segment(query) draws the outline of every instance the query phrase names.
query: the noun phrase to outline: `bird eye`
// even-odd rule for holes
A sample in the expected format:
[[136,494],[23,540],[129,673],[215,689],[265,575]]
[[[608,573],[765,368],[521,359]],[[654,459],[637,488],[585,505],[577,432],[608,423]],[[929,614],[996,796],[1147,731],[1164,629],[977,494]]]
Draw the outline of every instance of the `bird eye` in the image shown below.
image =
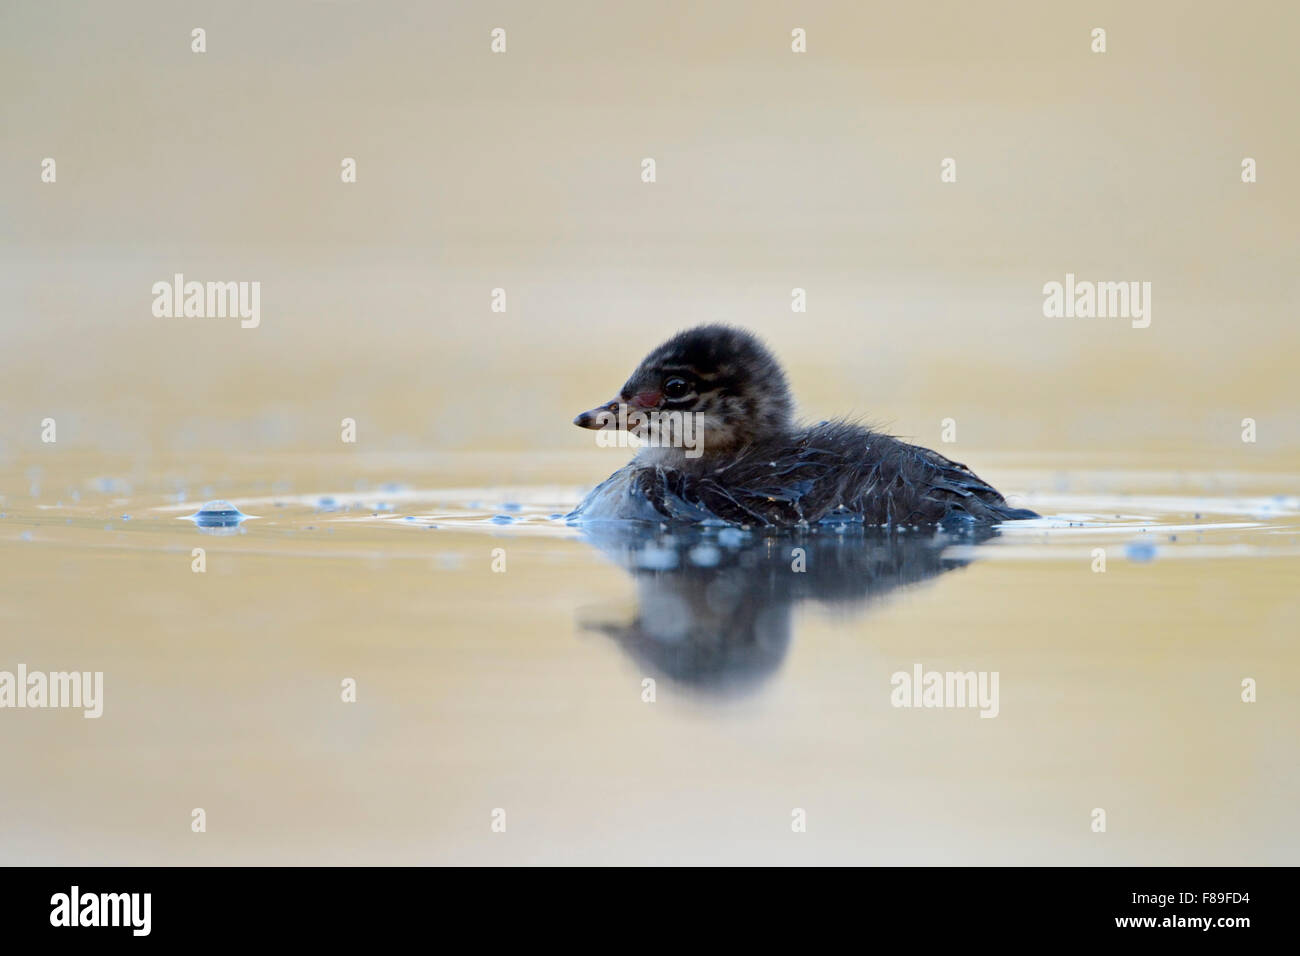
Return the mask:
[[689,383],[683,378],[675,377],[667,380],[664,385],[664,394],[671,399],[679,399],[689,394],[691,387]]

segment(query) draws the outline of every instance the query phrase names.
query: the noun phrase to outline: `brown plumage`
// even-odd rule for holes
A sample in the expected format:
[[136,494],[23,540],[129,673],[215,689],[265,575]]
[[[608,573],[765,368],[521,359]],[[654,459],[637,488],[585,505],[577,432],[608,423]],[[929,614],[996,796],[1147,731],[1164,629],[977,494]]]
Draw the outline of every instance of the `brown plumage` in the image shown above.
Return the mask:
[[706,325],[682,332],[651,352],[632,374],[617,398],[577,417],[574,423],[587,428],[618,427],[630,413],[629,432],[654,437],[647,424],[636,422],[637,411],[648,417],[670,413],[694,416],[697,428],[674,431],[670,415],[661,435],[678,438],[676,446],[643,447],[631,463],[596,488],[570,517],[577,520],[634,519],[767,527],[786,527],[845,522],[889,526],[989,523],[1038,516],[1009,506],[1002,495],[964,466],[933,451],[846,421],[828,421],[804,428],[794,423],[786,377],[770,352],[750,332],[722,325]]

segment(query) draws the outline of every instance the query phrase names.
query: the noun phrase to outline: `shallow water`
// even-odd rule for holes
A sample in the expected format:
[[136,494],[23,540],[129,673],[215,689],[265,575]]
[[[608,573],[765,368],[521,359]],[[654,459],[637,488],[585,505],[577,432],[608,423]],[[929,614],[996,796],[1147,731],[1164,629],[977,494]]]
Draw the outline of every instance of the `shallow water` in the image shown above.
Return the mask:
[[[8,862],[707,862],[1280,863],[1294,860],[1300,775],[1296,763],[1297,573],[1300,567],[1300,480],[1285,471],[1212,475],[1158,466],[1107,471],[996,457],[979,471],[1046,518],[1005,526],[986,541],[853,532],[774,538],[735,532],[583,532],[561,520],[610,459],[591,453],[569,457],[457,456],[283,459],[265,480],[265,462],[224,461],[199,483],[188,465],[137,473],[99,472],[96,460],[8,473],[0,529],[6,666],[104,671],[104,717],[85,721],[76,710],[6,712],[3,858]],[[904,708],[891,705],[891,674],[923,670],[999,673],[996,719],[971,708]],[[249,517],[234,527],[205,528],[188,519],[210,498],[225,498]],[[207,811],[208,833],[190,833],[191,808]],[[493,809],[506,809],[507,834],[490,832]],[[1241,702],[1242,679],[1257,681],[1258,703]],[[357,680],[357,703],[340,701],[343,679]],[[807,811],[807,833],[791,833],[793,809]],[[1107,833],[1089,830],[1096,807],[1107,810]],[[193,548],[205,549],[206,572],[193,572]]]

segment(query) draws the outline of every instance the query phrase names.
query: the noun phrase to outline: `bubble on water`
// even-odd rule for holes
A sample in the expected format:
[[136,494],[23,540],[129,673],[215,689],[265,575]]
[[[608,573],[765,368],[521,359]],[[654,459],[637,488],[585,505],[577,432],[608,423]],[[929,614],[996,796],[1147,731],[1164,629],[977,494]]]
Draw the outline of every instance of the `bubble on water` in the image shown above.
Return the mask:
[[728,527],[718,531],[717,540],[722,546],[730,548],[735,548],[743,544],[746,538],[746,533],[734,527]]
[[124,521],[128,521],[131,520],[131,515],[127,514],[123,514],[120,518]]
[[515,502],[505,502],[502,506],[503,510],[510,512],[518,512],[522,510],[522,504]]
[[638,567],[648,570],[669,570],[678,567],[678,556],[675,550],[650,545],[640,550],[636,555],[636,563]]
[[338,509],[338,504],[336,499],[331,496],[322,496],[317,501],[317,509],[320,511],[333,511]]
[[512,516],[503,514],[498,514],[493,516],[490,520],[491,523],[501,525],[514,523],[515,520]]
[[215,525],[220,524],[236,524],[248,517],[229,501],[219,499],[206,502],[194,515],[188,516],[198,523]]
[[394,506],[390,503],[386,502],[378,502],[375,506],[376,512],[389,512],[394,510]]
[[183,517],[194,522],[201,533],[225,535],[238,533],[242,530],[240,526],[242,522],[253,516],[246,515],[230,502],[219,499],[206,502],[196,513]]
[[693,565],[700,567],[714,567],[721,561],[721,551],[715,546],[708,544],[700,544],[691,549],[688,553],[688,558]]
[[1147,563],[1153,561],[1157,555],[1157,548],[1151,540],[1128,542],[1125,547],[1125,554],[1129,561],[1140,563]]
[[406,491],[408,486],[399,482],[388,482],[380,485],[380,491],[391,494]]

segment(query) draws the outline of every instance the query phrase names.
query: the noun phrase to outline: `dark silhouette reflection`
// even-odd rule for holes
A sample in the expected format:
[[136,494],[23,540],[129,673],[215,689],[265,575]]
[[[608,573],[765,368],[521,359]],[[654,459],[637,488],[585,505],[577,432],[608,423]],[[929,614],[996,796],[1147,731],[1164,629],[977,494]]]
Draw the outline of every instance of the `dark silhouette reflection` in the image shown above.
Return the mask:
[[858,613],[897,588],[918,583],[969,564],[970,557],[944,556],[949,546],[975,544],[998,534],[992,528],[907,534],[858,528],[766,536],[729,529],[652,530],[633,522],[609,522],[583,527],[584,537],[632,574],[639,590],[636,617],[626,624],[584,619],[581,627],[608,635],[653,677],[665,677],[710,693],[741,693],[756,688],[779,669],[791,640],[792,609],[799,601],[812,600],[845,613]]

